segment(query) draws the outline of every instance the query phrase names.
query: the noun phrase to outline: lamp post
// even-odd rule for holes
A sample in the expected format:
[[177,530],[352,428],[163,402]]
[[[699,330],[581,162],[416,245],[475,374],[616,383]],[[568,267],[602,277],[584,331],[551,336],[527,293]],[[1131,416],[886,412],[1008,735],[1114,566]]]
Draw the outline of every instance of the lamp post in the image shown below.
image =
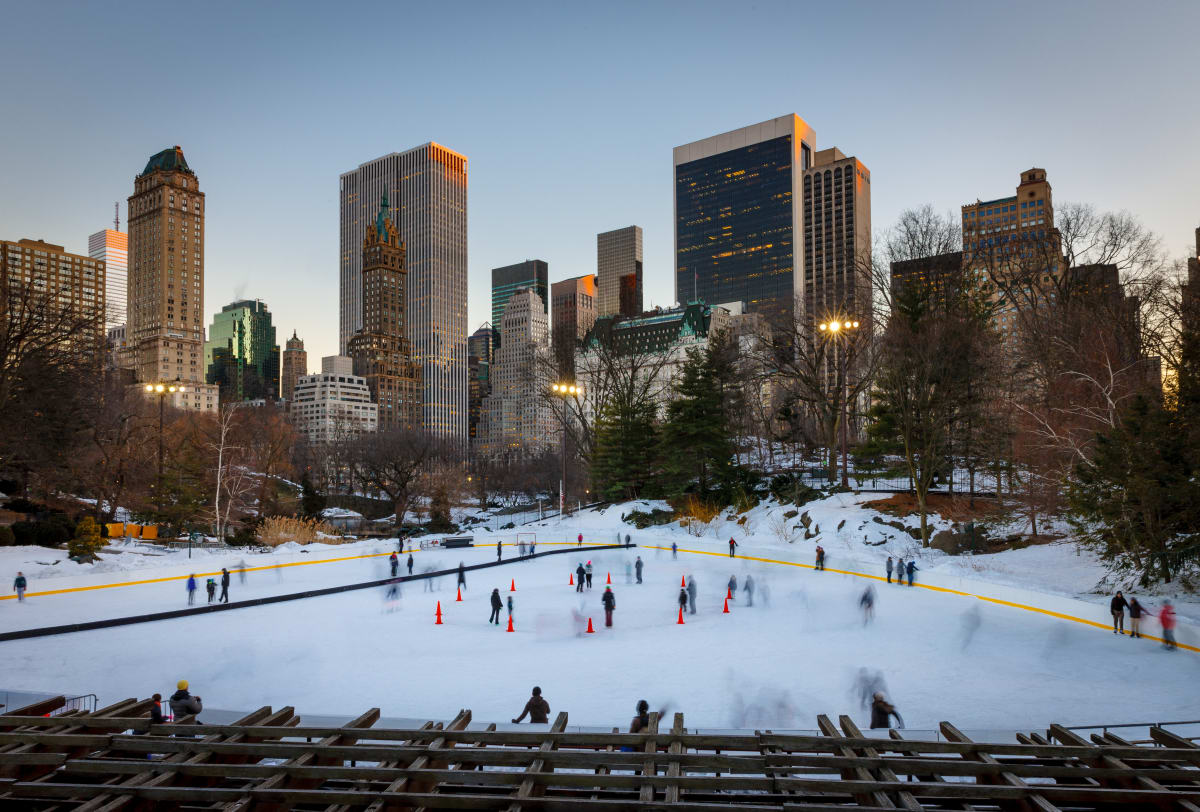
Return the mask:
[[[846,371],[846,354],[844,346],[839,349],[839,381],[841,406],[840,433],[842,464],[841,486],[849,490],[848,475],[847,426],[848,420]],[[830,338],[836,348],[838,338],[843,337],[843,344],[849,340],[851,332],[859,328],[859,322],[854,320],[834,319],[819,323],[819,330]]]
[[147,394],[157,395],[159,408],[158,433],[158,465],[156,491],[156,507],[161,519],[162,507],[162,496],[164,476],[164,420],[165,398],[168,394],[187,391],[177,378],[176,381],[169,383],[164,382],[148,383],[144,387]]
[[566,456],[566,407],[565,398],[570,397],[576,397],[582,394],[583,387],[572,383],[563,382],[552,384],[551,389],[552,394],[564,400],[560,417],[561,429],[560,455],[562,463],[561,470],[559,508],[560,506],[560,519],[565,513],[566,495],[566,473],[567,469]]

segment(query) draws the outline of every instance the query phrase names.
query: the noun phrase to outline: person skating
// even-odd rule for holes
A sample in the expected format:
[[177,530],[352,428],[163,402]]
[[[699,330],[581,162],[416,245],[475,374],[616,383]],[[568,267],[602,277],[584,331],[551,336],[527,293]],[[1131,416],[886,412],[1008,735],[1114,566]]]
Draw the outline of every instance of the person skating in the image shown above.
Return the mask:
[[643,560],[637,555],[635,564],[636,580],[637,584],[643,584]]
[[512,723],[519,724],[528,714],[531,723],[547,723],[550,711],[550,707],[547,701],[542,697],[540,687],[536,686],[532,690],[532,695],[525,705],[519,717],[512,719]]
[[738,589],[737,581],[735,575],[731,575],[727,585],[727,594],[730,598],[735,599]]
[[13,587],[18,597],[18,602],[24,602],[24,596],[27,586],[27,579],[20,570],[14,580],[14,585]]
[[514,605],[514,600],[511,594],[507,596],[506,601],[507,615],[510,621],[513,615]]
[[497,561],[500,561],[502,558],[502,551],[501,542],[498,541],[496,547],[497,557]]
[[389,557],[390,574],[392,578],[396,577],[398,573],[399,561],[396,553],[392,552]]
[[743,590],[746,594],[747,598],[747,606],[752,607],[753,605],[754,589],[754,582],[751,575],[747,574],[743,584]]
[[903,558],[899,557],[897,561],[897,566],[896,570],[897,578],[896,583],[903,586],[904,580],[905,563]]
[[886,567],[887,581],[890,585],[892,578],[893,570],[894,566],[892,557],[888,556],[886,563]]
[[575,572],[576,578],[576,590],[578,593],[582,593],[585,585],[585,580],[586,572],[582,562],[580,562],[577,567]]
[[180,679],[177,684],[177,691],[170,697],[169,704],[172,713],[177,722],[183,716],[199,714],[202,710],[202,702],[200,697],[191,695],[188,690],[189,684],[186,679]]
[[1130,621],[1131,629],[1131,637],[1136,638],[1140,638],[1140,622],[1142,617],[1145,612],[1145,609],[1136,598],[1132,598],[1129,602]]
[[457,572],[457,586],[463,589],[466,589],[465,572],[465,568],[464,564],[461,560]]
[[1175,638],[1175,632],[1176,622],[1175,611],[1170,601],[1164,599],[1162,608],[1159,615],[1163,638],[1163,648],[1170,650],[1177,650],[1177,645]]
[[[625,545],[627,548],[631,546],[631,538],[629,534],[625,534]],[[620,535],[618,532],[618,543],[620,543]]]
[[582,533],[579,533],[577,537],[577,546],[581,546],[583,538],[583,537]]
[[230,575],[227,569],[223,567],[220,581],[221,591],[219,599],[219,602],[229,603],[228,590],[230,583]]
[[868,624],[873,618],[874,612],[875,593],[872,585],[868,585],[860,597],[860,607],[863,612],[864,622],[864,626]]
[[[636,708],[636,714],[631,721],[630,733],[638,733],[647,729],[650,723],[649,714],[649,706],[647,701],[643,699],[638,701]],[[666,706],[659,711],[659,717],[664,715],[667,709]]]
[[586,576],[587,588],[592,589],[593,566],[591,561],[589,560],[586,565]]
[[411,577],[414,563],[413,557],[411,551],[407,558],[407,567],[408,573]]
[[216,594],[216,581],[212,578],[208,578],[206,582],[207,601],[210,605],[214,602]]
[[817,544],[816,551],[815,570],[824,570],[825,552],[822,546],[818,545]]
[[491,607],[492,611],[488,622],[497,625],[499,624],[500,611],[503,607],[503,603],[498,588],[494,588],[490,598]]
[[735,550],[738,545],[734,538],[731,537],[728,542],[729,548],[729,556],[734,558],[735,554]]
[[915,559],[910,559],[906,565],[906,569],[908,581],[908,586],[913,587],[914,573],[915,571],[919,570],[915,562]]
[[186,586],[188,597],[188,605],[194,605],[195,593],[197,589],[196,579],[194,574],[190,574],[187,579]]
[[681,613],[687,611],[688,599],[687,589],[681,586],[677,600]]
[[694,577],[688,576],[687,589],[689,601],[689,610],[690,614],[696,614],[696,597],[697,589]]
[[628,585],[632,584],[633,580],[632,569],[632,563],[627,560],[625,562],[625,583]]
[[610,586],[606,588],[601,600],[605,611],[605,623],[606,627],[612,627],[612,623],[613,613],[615,609],[615,597]]
[[890,728],[890,717],[895,716],[898,728],[903,728],[903,722],[895,707],[886,701],[882,693],[876,692],[873,698],[871,709],[871,721],[870,725],[871,729],[882,728]]
[[239,583],[244,586],[246,583],[246,578],[247,564],[243,558],[237,565],[237,571],[239,575]]
[[677,544],[673,541],[671,546],[672,556],[673,560],[677,559]]
[[1118,590],[1110,602],[1110,610],[1113,620],[1113,634],[1123,634],[1124,630],[1124,610],[1129,605],[1123,595],[1122,591]]

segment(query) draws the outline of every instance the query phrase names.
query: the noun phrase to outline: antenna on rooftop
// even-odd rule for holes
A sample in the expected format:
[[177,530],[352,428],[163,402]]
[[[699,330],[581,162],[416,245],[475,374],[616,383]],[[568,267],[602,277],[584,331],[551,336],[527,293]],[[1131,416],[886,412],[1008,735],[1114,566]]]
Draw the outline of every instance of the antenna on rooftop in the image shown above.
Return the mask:
[[119,232],[119,200],[114,203],[114,230]]

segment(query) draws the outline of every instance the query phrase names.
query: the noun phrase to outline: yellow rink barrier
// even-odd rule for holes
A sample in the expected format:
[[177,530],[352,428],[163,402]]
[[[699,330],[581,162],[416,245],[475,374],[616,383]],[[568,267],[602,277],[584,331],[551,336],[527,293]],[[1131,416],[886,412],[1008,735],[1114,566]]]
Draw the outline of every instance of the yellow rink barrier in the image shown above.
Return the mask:
[[[1110,627],[1108,624],[1042,608],[950,588],[914,582],[913,586],[927,590],[965,597],[972,597],[986,602],[1036,613],[1109,631]],[[733,558],[816,570],[815,565],[736,554]],[[882,576],[853,571],[825,568],[824,571],[883,582],[887,580]],[[727,553],[716,551],[685,549],[679,546],[678,552],[724,557],[730,557]],[[1176,642],[1178,648],[1200,653],[1200,647]],[[669,550],[672,548],[653,545],[640,545],[646,549]],[[1143,634],[1142,638],[1159,642],[1163,642],[1162,638]]]

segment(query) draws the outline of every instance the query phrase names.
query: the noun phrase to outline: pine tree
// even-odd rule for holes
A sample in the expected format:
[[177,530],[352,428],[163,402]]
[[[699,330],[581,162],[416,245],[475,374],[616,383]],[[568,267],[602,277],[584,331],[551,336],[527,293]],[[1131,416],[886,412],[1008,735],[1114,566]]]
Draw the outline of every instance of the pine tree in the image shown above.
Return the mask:
[[91,560],[98,551],[104,547],[104,541],[101,536],[100,528],[92,517],[86,516],[77,525],[73,539],[67,543],[70,557],[82,560]]
[[324,495],[317,491],[306,472],[303,476],[301,482],[301,494],[300,503],[302,515],[307,518],[318,518],[326,506],[326,500]]
[[660,442],[668,491],[672,495],[682,494],[695,482],[697,492],[703,499],[712,491],[730,485],[735,448],[731,438],[729,414],[725,396],[734,373],[726,353],[725,338],[717,336],[702,350],[690,349],[675,386],[675,396],[669,404]]
[[606,500],[619,501],[639,498],[643,493],[647,479],[654,474],[657,467],[657,431],[655,410],[651,404],[623,406],[611,401],[603,407],[596,420],[591,472],[595,488]]

